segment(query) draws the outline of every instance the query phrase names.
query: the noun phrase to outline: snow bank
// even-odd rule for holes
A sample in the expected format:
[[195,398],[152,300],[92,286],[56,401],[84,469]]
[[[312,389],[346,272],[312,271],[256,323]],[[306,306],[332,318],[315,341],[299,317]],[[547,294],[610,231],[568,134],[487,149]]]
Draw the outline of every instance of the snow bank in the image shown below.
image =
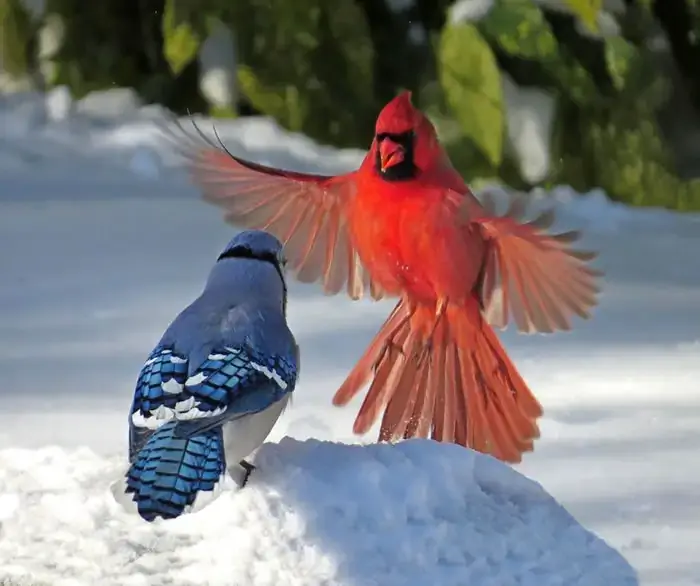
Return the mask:
[[[57,172],[67,174],[74,181],[85,175],[112,173],[117,175],[127,169],[133,172],[132,179],[164,179],[179,162],[152,121],[162,118],[166,110],[158,105],[143,106],[133,90],[123,88],[92,93],[74,102],[65,88],[59,87],[46,94],[32,93],[0,94],[0,172],[19,173],[42,164],[42,176],[50,176]],[[303,135],[286,132],[271,119],[262,117],[248,117],[234,120],[217,120],[215,124],[217,131],[231,151],[262,163],[309,172],[337,173],[357,168],[364,153],[358,150],[340,150],[318,144]],[[215,125],[209,120],[195,117],[205,133]],[[85,164],[91,164],[90,173],[86,173]],[[75,173],[75,166],[80,166],[81,172]]]
[[637,584],[636,574],[620,555],[579,524],[537,484],[492,458],[456,446],[415,439],[395,445],[355,446],[310,440],[302,442],[286,438],[279,444],[265,444],[257,457],[258,470],[242,492],[227,491],[202,511],[170,521],[148,524],[119,507],[109,489],[124,467],[119,458],[102,459],[86,449],[68,452],[58,448],[0,451],[0,579],[31,580],[58,585],[185,585],[192,584],[266,586],[272,584],[418,586],[482,585],[563,586],[588,585],[623,586]]

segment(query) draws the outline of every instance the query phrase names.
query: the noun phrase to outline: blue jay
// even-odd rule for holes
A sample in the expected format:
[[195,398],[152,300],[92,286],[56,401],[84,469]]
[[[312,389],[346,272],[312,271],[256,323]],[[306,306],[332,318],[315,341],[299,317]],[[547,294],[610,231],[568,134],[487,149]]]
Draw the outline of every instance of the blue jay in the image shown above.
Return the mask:
[[239,466],[243,487],[254,467],[246,459],[262,444],[283,411],[295,387],[298,373],[299,349],[286,322],[287,291],[283,271],[285,263],[281,244],[274,236],[262,231],[251,230],[240,233],[232,239],[218,258],[201,295],[172,322],[146,361],[138,377],[129,419],[129,468],[126,474],[126,493],[131,493],[141,517],[148,521],[174,518],[191,509],[199,491],[214,491],[225,475],[229,465]]

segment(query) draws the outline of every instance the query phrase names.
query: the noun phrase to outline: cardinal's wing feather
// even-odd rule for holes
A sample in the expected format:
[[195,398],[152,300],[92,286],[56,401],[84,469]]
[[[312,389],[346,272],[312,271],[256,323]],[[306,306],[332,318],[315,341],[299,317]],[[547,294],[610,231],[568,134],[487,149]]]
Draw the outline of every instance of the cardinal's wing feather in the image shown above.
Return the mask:
[[[599,289],[598,281],[602,272],[588,265],[596,256],[594,252],[576,250],[571,246],[580,238],[577,232],[551,234],[546,231],[554,222],[554,213],[550,210],[528,222],[521,222],[527,201],[521,196],[516,196],[505,215],[501,217],[490,216],[478,220],[487,241],[487,252],[481,290],[481,297],[486,318],[495,327],[505,327],[512,318],[519,331],[526,333],[551,332],[571,329],[570,319],[575,314],[586,319],[592,307],[596,306]],[[486,209],[493,209],[493,202],[486,200]]]
[[195,133],[185,131],[179,121],[171,119],[159,126],[179,154],[183,156],[195,184],[201,189],[204,200],[222,208],[226,222],[245,228],[266,230],[278,237],[284,244],[289,266],[299,281],[310,283],[322,279],[324,291],[328,294],[337,294],[347,282],[347,292],[354,299],[359,299],[369,287],[373,298],[380,299],[384,293],[370,278],[350,240],[346,211],[355,189],[354,173],[336,176],[309,174],[278,169],[243,159],[230,153],[216,135],[217,143],[209,138],[192,122]]

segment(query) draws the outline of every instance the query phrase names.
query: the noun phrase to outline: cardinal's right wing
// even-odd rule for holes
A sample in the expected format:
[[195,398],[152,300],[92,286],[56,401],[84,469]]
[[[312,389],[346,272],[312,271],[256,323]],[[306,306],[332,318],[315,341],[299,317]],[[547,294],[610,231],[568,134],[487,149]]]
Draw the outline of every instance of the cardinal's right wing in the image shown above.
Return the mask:
[[[335,295],[347,284],[346,290],[351,298],[360,299],[368,288],[373,299],[381,299],[385,294],[370,278],[350,240],[346,210],[355,190],[354,173],[336,176],[326,176],[282,170],[249,161],[232,155],[219,140],[218,144],[205,136],[193,122],[196,135],[188,134],[177,120],[161,128],[179,153],[185,158],[193,180],[202,192],[204,200],[222,208],[226,222],[240,227],[265,230],[273,234],[283,242],[289,266],[299,281],[310,283],[322,279],[324,293]],[[177,126],[181,132],[176,131],[172,126]]]

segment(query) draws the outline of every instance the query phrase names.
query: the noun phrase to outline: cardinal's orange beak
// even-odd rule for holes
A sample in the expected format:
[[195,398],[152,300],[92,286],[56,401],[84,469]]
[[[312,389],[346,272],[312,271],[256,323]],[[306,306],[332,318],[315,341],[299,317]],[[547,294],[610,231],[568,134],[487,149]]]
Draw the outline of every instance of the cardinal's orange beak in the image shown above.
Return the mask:
[[404,158],[404,150],[402,146],[386,137],[379,145],[380,162],[381,170],[383,171],[401,162]]

